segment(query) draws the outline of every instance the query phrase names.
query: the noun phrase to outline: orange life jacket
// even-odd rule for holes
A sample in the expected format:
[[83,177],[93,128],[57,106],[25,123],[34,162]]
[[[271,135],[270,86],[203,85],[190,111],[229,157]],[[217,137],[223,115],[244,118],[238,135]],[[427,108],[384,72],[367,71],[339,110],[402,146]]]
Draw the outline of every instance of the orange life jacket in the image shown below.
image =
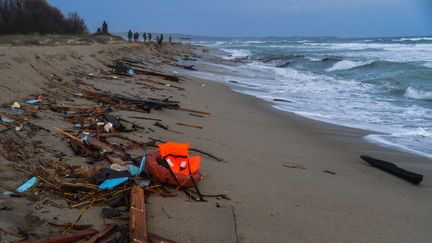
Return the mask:
[[[163,144],[159,144],[158,146],[160,150],[160,154],[162,159],[166,160],[171,169],[175,173],[187,174],[192,174],[198,170],[200,166],[201,158],[198,156],[189,157],[188,152],[189,148],[189,144],[181,144],[172,142],[168,142]],[[190,167],[190,172],[189,170]]]

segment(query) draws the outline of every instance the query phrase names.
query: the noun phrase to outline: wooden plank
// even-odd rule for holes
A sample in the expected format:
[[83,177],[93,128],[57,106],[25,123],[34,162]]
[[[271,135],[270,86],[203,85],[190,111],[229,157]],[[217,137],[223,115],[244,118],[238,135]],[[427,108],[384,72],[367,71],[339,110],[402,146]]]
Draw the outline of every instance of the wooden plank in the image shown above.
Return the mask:
[[89,236],[91,236],[97,233],[97,231],[93,229],[86,229],[80,231],[64,233],[58,235],[52,236],[46,237],[48,238],[43,238],[31,240],[20,241],[20,243],[67,243],[77,241]]
[[130,222],[129,226],[130,240],[131,243],[143,243],[147,242],[147,233],[146,216],[145,207],[144,190],[138,187],[134,187],[131,192],[130,200],[131,204],[130,211]]
[[196,110],[185,108],[180,108],[180,110],[188,112],[196,113],[206,115],[210,115],[210,113]]
[[201,126],[189,124],[181,123],[177,123],[177,125],[188,127],[193,128],[201,129],[204,127]]

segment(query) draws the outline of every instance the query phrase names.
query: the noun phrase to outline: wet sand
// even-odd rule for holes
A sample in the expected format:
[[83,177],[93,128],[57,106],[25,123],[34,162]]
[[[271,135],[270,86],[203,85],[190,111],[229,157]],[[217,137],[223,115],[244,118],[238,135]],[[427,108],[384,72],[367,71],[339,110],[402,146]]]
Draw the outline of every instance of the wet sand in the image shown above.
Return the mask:
[[[369,144],[362,139],[366,131],[325,124],[271,108],[269,103],[231,91],[228,87],[218,83],[185,76],[179,86],[184,87],[185,91],[167,87],[149,87],[145,81],[137,79],[108,80],[96,79],[85,80],[78,87],[92,86],[104,90],[139,97],[170,97],[181,102],[181,107],[210,112],[210,116],[198,117],[181,110],[162,110],[143,115],[135,112],[117,111],[113,112],[155,132],[147,130],[130,133],[129,137],[145,142],[152,138],[189,143],[194,147],[221,157],[224,161],[218,161],[203,155],[202,170],[205,176],[199,186],[204,194],[227,194],[230,200],[219,198],[208,198],[208,202],[193,202],[180,192],[174,197],[149,196],[147,206],[147,223],[149,231],[180,242],[427,242],[432,236],[430,229],[432,217],[431,193],[429,189],[432,183],[427,175],[421,186],[415,186],[370,166],[358,157],[363,153],[398,162],[417,162],[427,164],[429,160]],[[189,49],[183,46],[158,50],[141,47],[118,46],[67,47],[68,53],[63,53],[62,47],[47,47],[36,54],[52,51],[53,64],[62,65],[53,70],[70,80],[80,72],[91,73],[103,67],[103,63],[123,55],[147,60],[146,64],[154,68],[163,68],[163,60],[190,53]],[[0,211],[0,226],[16,231],[17,224],[29,213],[35,214],[47,222],[56,218],[56,222],[72,222],[81,214],[77,209],[57,208],[24,198],[13,199],[14,209],[10,211]],[[40,111],[41,120],[32,121],[51,131],[27,139],[43,139],[42,149],[66,152],[64,162],[76,165],[86,165],[86,159],[73,155],[64,138],[54,132],[53,127],[68,127],[72,126],[48,111]],[[14,188],[24,181],[25,177],[10,170],[10,162],[0,157],[2,183]],[[101,219],[101,207],[91,207],[84,214],[79,224],[93,224],[98,230],[111,221]],[[174,131],[167,131],[153,126],[154,122],[129,118],[133,116],[143,116],[161,119]],[[23,65],[27,65],[35,47],[23,47],[13,53],[21,53]],[[33,91],[10,92],[3,102],[23,96]],[[179,126],[178,122],[202,126],[202,129]],[[44,224],[37,232],[42,235],[50,232]],[[65,61],[60,58],[63,54],[70,59],[73,53],[83,55]],[[41,79],[34,87],[46,87],[46,83]],[[74,96],[74,103],[81,104],[86,102]],[[73,70],[86,64],[91,64],[83,69]],[[35,59],[31,60],[48,69]],[[63,68],[69,64],[74,68]],[[6,57],[11,54],[5,49]],[[60,94],[59,101],[65,100]],[[138,154],[144,151],[134,151]],[[120,224],[125,222],[113,221]]]

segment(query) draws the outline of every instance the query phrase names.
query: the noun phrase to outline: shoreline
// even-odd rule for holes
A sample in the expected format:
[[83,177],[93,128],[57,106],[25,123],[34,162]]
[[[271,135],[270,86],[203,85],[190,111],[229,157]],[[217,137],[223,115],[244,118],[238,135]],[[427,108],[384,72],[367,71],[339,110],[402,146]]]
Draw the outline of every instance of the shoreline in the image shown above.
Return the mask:
[[[161,119],[171,129],[165,130],[154,125],[154,121],[135,118],[140,112],[115,108],[111,115],[128,119],[142,128],[130,133],[120,133],[142,144],[155,139],[188,143],[193,147],[220,157],[222,162],[202,154],[201,170],[204,176],[198,187],[203,193],[213,195],[226,194],[226,198],[220,197],[207,197],[208,202],[195,202],[182,193],[171,188],[169,197],[151,194],[146,203],[148,231],[181,242],[291,242],[380,241],[403,242],[427,241],[432,236],[429,227],[432,217],[428,212],[432,211],[430,188],[432,181],[428,175],[420,186],[415,186],[366,164],[359,157],[365,150],[384,159],[400,156],[413,161],[422,161],[412,156],[368,144],[358,137],[365,131],[327,124],[275,109],[267,102],[255,97],[235,92],[227,85],[184,75],[181,82],[173,84],[151,76],[114,78],[105,74],[106,63],[123,57],[141,61],[151,70],[159,70],[167,65],[168,61],[191,53],[192,46],[177,44],[158,49],[148,45],[124,45],[75,47],[29,47],[17,48],[11,53],[4,49],[6,60],[20,61],[21,65],[36,62],[36,67],[49,77],[49,72],[54,72],[64,78],[47,81],[43,75],[31,80],[34,87],[38,87],[52,97],[52,104],[69,103],[76,105],[97,106],[101,103],[84,99],[74,92],[90,87],[141,99],[168,98],[180,102],[181,107],[211,113],[202,117],[192,115],[186,110],[153,110],[144,117]],[[40,117],[30,121],[41,128],[34,134],[29,132],[28,124],[19,132],[9,130],[2,133],[10,139],[4,145],[15,141],[30,155],[29,159],[0,158],[0,185],[5,188],[15,188],[28,178],[28,174],[13,170],[14,163],[31,166],[63,164],[89,168],[110,166],[105,160],[88,165],[88,158],[74,154],[65,138],[56,132],[54,127],[72,129],[72,124],[64,120],[63,115],[48,109],[42,109],[36,113]],[[45,222],[72,223],[80,216],[79,224],[89,224],[100,231],[109,223],[124,224],[122,220],[102,219],[101,211],[106,205],[89,207],[81,217],[81,211],[70,207],[65,201],[46,192],[41,200],[33,189],[20,198],[1,198],[13,204],[13,210],[1,212],[0,227],[16,232],[27,215],[34,215],[44,221],[32,226],[32,236],[45,236],[58,232]],[[14,89],[10,96],[2,99],[10,99],[25,95],[30,92],[6,79]],[[135,156],[152,153],[156,148],[147,147],[143,149],[131,148],[129,152]],[[38,74],[15,72],[15,79],[25,80]],[[115,144],[127,144],[127,141],[110,138]],[[56,204],[41,204],[43,198]],[[178,123],[195,125],[202,128],[182,126]],[[72,95],[62,89],[75,89]],[[13,59],[8,56],[19,55],[20,59]],[[16,240],[7,236],[2,235],[5,240]],[[38,146],[33,150],[33,140]],[[34,55],[42,56],[35,61]]]
[[[422,184],[417,187],[368,165],[359,158],[363,152],[394,161],[395,156],[402,158],[406,161],[422,161],[415,156],[391,149],[382,148],[364,141],[361,136],[365,131],[325,123],[305,118],[298,115],[277,110],[268,103],[255,97],[235,92],[224,84],[192,78],[193,83],[189,85],[201,90],[198,86],[204,84],[208,89],[201,98],[196,97],[195,103],[209,104],[208,108],[216,122],[208,121],[206,136],[226,145],[221,148],[210,146],[206,148],[218,154],[230,154],[236,160],[228,159],[228,169],[219,168],[227,174],[218,179],[206,179],[203,183],[203,191],[221,184],[230,188],[228,196],[236,195],[234,200],[238,200],[234,207],[238,211],[236,215],[241,222],[238,226],[240,242],[257,242],[271,239],[276,242],[298,241],[375,241],[386,240],[398,242],[414,242],[429,234],[416,223],[402,219],[416,215],[423,225],[428,223],[427,208],[431,181],[427,176]],[[209,176],[220,171],[209,170]],[[332,175],[323,171],[330,171],[336,174]],[[235,173],[242,174],[236,179]],[[209,128],[220,132],[210,132]],[[383,201],[392,203],[382,205]],[[253,168],[247,168],[251,163]]]

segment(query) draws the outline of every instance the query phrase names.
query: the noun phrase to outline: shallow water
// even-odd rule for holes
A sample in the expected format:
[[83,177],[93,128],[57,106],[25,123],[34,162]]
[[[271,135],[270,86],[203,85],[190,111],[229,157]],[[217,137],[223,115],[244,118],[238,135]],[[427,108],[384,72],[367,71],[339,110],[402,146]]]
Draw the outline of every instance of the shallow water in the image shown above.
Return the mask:
[[366,140],[432,158],[432,37],[394,38],[354,39],[322,38],[270,38],[252,39],[204,38],[194,38],[193,43],[217,48],[223,51],[217,51],[213,54],[221,57],[223,61],[216,61],[208,55],[199,61],[200,72],[190,72],[189,74],[222,82],[228,82],[238,91],[271,101],[276,98],[291,101],[289,102],[273,102],[276,108],[292,112],[311,118],[346,126],[367,129],[378,133],[366,136]]

